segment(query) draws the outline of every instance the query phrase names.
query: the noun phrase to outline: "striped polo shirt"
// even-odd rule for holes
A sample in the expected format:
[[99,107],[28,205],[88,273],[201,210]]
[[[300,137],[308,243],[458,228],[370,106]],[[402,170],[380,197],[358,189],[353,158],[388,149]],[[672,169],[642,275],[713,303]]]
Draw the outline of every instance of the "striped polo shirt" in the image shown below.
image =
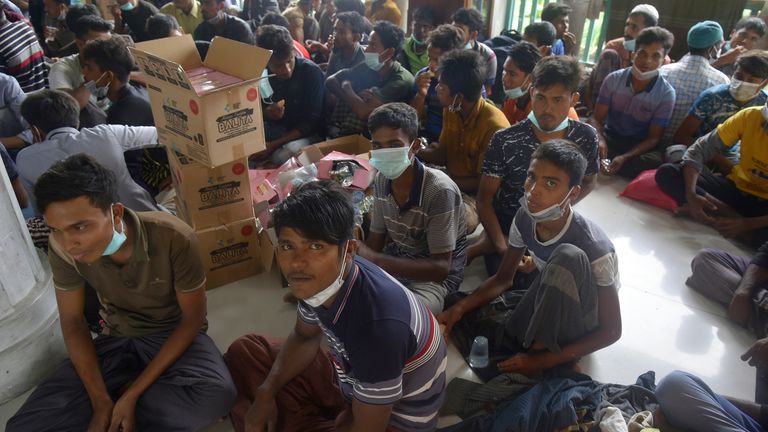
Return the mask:
[[[384,250],[388,255],[412,259],[422,259],[437,254],[452,252],[451,270],[442,284],[450,292],[456,291],[462,283],[466,261],[466,226],[464,216],[464,207],[460,190],[453,180],[441,171],[425,166],[416,158],[413,165],[414,175],[412,188],[408,202],[403,207],[399,206],[391,192],[391,181],[379,173],[374,182],[375,197],[370,232],[387,234],[392,241]],[[409,280],[399,279],[403,284],[409,284]]]
[[44,88],[46,84],[45,80],[44,57],[43,51],[32,28],[26,21],[8,22],[0,21],[0,71],[17,79],[23,91],[27,93]]
[[608,117],[606,123],[606,131],[613,136],[626,138],[637,141],[645,140],[648,134],[650,125],[654,125],[666,128],[670,123],[670,119],[675,107],[676,91],[664,77],[660,75],[647,87],[641,91],[635,92],[631,85],[631,67],[610,73],[604,80],[596,104],[609,106]]
[[330,307],[314,308],[299,300],[298,315],[301,320],[312,325],[318,325],[326,335],[342,392],[348,401],[355,399],[366,404],[377,405],[393,404],[389,425],[399,431],[435,431],[446,382],[445,371],[447,362],[446,345],[434,316],[409,290],[377,266],[361,257],[355,257],[352,268]]

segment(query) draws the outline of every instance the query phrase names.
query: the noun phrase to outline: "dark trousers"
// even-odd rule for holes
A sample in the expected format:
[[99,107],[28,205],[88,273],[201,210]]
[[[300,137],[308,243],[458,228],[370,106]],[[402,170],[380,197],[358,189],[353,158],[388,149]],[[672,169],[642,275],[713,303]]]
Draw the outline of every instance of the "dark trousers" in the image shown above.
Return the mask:
[[[696,187],[697,194],[704,196],[709,195],[726,204],[743,217],[756,217],[768,215],[768,201],[746,193],[737,188],[735,184],[727,178],[714,174],[704,169],[699,175]],[[656,182],[661,190],[677,201],[678,205],[686,204],[685,183],[682,164],[678,163],[669,163],[661,166],[657,171],[655,178]],[[761,245],[768,240],[768,229],[764,228],[754,231],[751,242],[756,245]]]
[[[639,175],[642,171],[654,169],[658,168],[664,161],[662,152],[658,150],[654,149],[626,161],[618,171],[619,175],[629,179],[633,179]],[[606,142],[608,149],[608,158],[612,159],[629,151],[638,145],[639,141],[609,133],[606,133]]]
[[[194,431],[202,428],[228,413],[234,402],[236,394],[234,383],[219,351],[212,340],[205,333],[200,333],[181,357],[156,380],[140,397],[136,406],[136,429],[140,431]],[[71,361],[67,358],[51,376],[38,387],[6,425],[6,432],[81,431],[86,430],[93,413],[90,399]],[[170,331],[134,338],[102,336],[97,337],[94,341],[106,387],[113,400],[117,401],[120,392],[142,372],[168,338]]]

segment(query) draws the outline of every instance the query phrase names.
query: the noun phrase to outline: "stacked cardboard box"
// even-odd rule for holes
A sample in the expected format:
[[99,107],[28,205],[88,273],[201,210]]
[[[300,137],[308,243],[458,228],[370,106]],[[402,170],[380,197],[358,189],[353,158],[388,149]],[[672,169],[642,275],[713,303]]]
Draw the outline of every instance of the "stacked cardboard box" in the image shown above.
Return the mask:
[[265,141],[258,84],[271,53],[257,47],[223,38],[214,38],[204,61],[200,59],[196,46],[190,35],[137,44],[132,50],[136,61],[146,76],[153,114],[160,141],[168,151],[176,197],[178,215],[197,231],[199,249],[210,289],[269,270],[272,263],[272,242],[255,218],[248,175],[248,156],[265,148]]

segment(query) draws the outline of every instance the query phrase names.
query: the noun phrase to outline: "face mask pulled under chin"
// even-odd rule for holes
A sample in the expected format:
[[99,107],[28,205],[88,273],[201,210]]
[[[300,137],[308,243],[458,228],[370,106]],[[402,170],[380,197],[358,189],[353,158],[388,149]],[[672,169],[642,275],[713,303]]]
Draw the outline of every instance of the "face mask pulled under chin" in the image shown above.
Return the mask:
[[[565,197],[560,203],[554,204],[538,212],[531,212],[528,206],[528,200],[531,196],[531,192],[525,192],[523,197],[520,200],[521,208],[537,223],[557,220],[564,216],[567,208],[570,208],[570,203],[569,199],[573,189],[573,186],[568,192]],[[567,206],[563,206],[567,201]]]
[[314,308],[320,307],[323,304],[340,290],[344,282],[343,277],[346,264],[345,256],[349,241],[346,241],[343,248],[344,252],[342,256],[341,268],[337,278],[326,288],[312,296],[302,301]]
[[453,113],[457,113],[461,111],[462,109],[461,101],[458,101],[459,94],[456,94],[453,99],[452,103],[447,107],[449,112]]
[[105,71],[98,79],[89,81],[83,84],[86,89],[97,99],[102,99],[106,97],[108,92],[110,83],[108,83],[102,87],[97,87],[97,82],[101,80],[106,74]]

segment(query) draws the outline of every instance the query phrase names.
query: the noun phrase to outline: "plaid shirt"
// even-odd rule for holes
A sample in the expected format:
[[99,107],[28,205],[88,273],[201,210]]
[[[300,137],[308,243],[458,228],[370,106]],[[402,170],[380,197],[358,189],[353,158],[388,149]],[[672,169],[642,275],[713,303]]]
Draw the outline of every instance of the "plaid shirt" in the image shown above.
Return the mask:
[[730,79],[723,73],[709,65],[708,61],[704,57],[687,54],[679,62],[663,66],[660,74],[675,88],[676,98],[674,110],[669,124],[662,138],[661,144],[667,146],[672,144],[672,137],[688,113],[693,103],[704,90],[717,85],[730,83]]

